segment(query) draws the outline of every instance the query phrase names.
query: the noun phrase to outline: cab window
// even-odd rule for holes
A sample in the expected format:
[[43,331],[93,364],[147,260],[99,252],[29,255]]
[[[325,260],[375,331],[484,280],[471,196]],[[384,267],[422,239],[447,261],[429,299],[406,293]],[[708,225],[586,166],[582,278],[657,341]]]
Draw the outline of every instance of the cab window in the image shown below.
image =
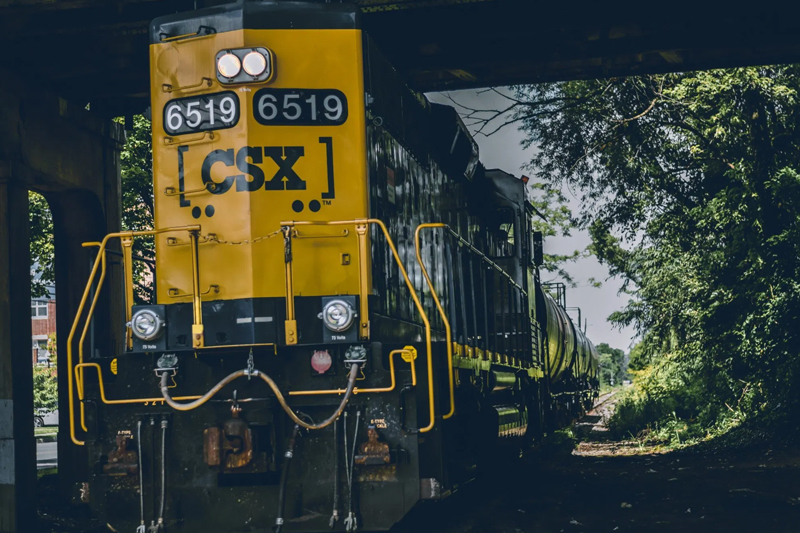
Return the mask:
[[489,233],[488,239],[490,256],[494,257],[511,257],[515,255],[515,245],[516,233],[515,214],[512,208],[502,208],[497,210],[493,213],[488,227]]

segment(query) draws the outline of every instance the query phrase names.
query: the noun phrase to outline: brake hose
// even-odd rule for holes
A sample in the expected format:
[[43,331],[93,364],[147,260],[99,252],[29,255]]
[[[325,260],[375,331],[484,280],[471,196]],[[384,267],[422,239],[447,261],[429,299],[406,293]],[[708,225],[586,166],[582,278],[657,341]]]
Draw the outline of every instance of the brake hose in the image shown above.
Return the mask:
[[145,533],[146,530],[144,514],[144,505],[143,482],[142,455],[142,447],[141,434],[142,420],[138,420],[137,425],[137,437],[138,459],[139,494],[140,506],[140,526],[137,528],[136,533]]
[[282,468],[279,491],[278,504],[278,512],[273,529],[274,533],[280,533],[284,522],[284,514],[286,490],[288,479],[288,474],[290,465],[293,458],[296,440],[300,433],[300,427],[295,425],[288,444],[284,457],[284,461]]
[[342,413],[352,395],[360,368],[359,363],[353,363],[349,374],[348,383],[342,400],[338,408],[329,418],[318,424],[310,424],[299,418],[287,403],[280,390],[273,380],[267,375],[257,370],[249,371],[245,369],[236,371],[224,378],[199,399],[186,403],[180,403],[173,400],[169,394],[168,381],[171,375],[168,370],[161,371],[160,387],[163,398],[168,405],[177,411],[189,411],[201,406],[207,402],[226,385],[241,377],[259,377],[267,383],[274,393],[280,405],[293,422],[303,428],[311,430],[321,429],[333,423]]

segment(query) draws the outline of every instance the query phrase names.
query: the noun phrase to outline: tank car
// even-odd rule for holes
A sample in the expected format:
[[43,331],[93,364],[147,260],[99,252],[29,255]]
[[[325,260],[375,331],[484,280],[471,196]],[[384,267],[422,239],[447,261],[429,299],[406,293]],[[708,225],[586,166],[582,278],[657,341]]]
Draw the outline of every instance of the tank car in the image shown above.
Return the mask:
[[[345,4],[254,0],[158,18],[150,27],[155,230],[110,234],[97,246],[97,259],[68,343],[70,390],[69,432],[74,444],[87,448],[89,486],[93,512],[117,531],[233,532],[388,529],[420,502],[447,497],[504,447],[524,447],[584,408],[597,393],[597,361],[593,346],[540,282],[541,235],[532,230],[535,213],[524,178],[482,167],[475,141],[453,108],[433,103],[409,89],[361,26],[358,8]],[[118,246],[124,260],[125,342],[112,353],[83,353],[93,312],[105,284],[108,253]],[[156,260],[152,301],[134,305],[132,243],[145,237],[155,240]]]

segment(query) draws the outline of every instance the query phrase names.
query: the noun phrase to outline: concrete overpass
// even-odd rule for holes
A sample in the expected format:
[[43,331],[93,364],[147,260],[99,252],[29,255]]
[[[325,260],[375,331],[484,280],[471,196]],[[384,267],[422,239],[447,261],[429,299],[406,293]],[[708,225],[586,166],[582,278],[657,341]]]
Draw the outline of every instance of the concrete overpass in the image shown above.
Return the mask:
[[[27,190],[43,192],[52,207],[55,223],[59,354],[64,354],[69,330],[88,272],[91,253],[79,245],[120,227],[119,154],[123,131],[109,119],[141,112],[148,106],[147,24],[156,16],[224,3],[210,0],[0,0],[0,177],[0,533],[35,531],[35,446],[33,440],[30,352],[29,277]],[[657,4],[538,0],[357,0],[364,13],[363,23],[414,89],[426,91],[789,62],[800,61],[800,20],[781,3],[763,2],[740,8],[731,3],[674,2]],[[66,443],[67,432],[62,431],[58,450],[64,479],[75,478],[81,467],[80,453]],[[100,317],[121,316],[120,300],[113,295],[101,303]],[[98,346],[111,351],[121,343],[109,334],[97,338]],[[59,373],[62,413],[66,413],[66,372]],[[64,485],[65,494],[75,489]]]
[[[800,19],[787,10],[786,3],[758,2],[739,7],[736,3],[675,1],[667,3],[517,0],[356,0],[364,12],[363,23],[414,89],[429,91],[697,69],[791,62],[800,59]],[[4,51],[0,67],[17,73],[30,83],[42,83],[64,98],[85,103],[104,114],[121,115],[140,111],[147,105],[148,81],[147,26],[156,16],[229,2],[217,0],[0,0],[0,45]]]

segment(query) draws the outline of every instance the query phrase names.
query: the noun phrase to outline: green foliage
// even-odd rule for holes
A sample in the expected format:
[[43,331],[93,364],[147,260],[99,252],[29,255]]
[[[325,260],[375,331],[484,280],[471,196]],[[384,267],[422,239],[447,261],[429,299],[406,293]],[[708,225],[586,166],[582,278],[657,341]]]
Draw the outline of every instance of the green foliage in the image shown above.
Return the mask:
[[[564,236],[570,236],[571,230],[575,228],[575,222],[568,206],[566,198],[560,190],[541,182],[528,182],[528,188],[532,192],[531,199],[534,207],[542,217],[534,217],[533,226],[533,231],[541,231],[546,242],[547,237]],[[540,267],[541,271],[557,274],[558,278],[570,285],[575,286],[574,280],[564,266],[588,255],[588,250],[575,250],[567,254],[544,254],[543,263]]]
[[58,404],[57,383],[57,369],[56,365],[57,357],[57,341],[56,334],[54,333],[49,335],[47,342],[47,349],[50,354],[50,359],[51,363],[47,365],[34,365],[33,374],[34,406],[35,410],[42,409],[49,411],[56,409]]
[[[576,221],[568,205],[568,201],[560,188],[547,181],[530,180],[527,185],[531,201],[540,217],[534,217],[533,231],[541,231],[546,242],[547,237],[562,236],[568,237],[577,226]],[[479,108],[472,107],[448,95],[443,95],[459,112],[462,118],[474,136],[491,136],[503,127],[519,118],[504,121],[508,113],[519,107],[522,103],[509,94],[507,90],[487,89],[479,93],[489,93],[490,101],[498,102],[503,109]],[[572,286],[577,285],[565,266],[591,254],[588,248],[564,254],[544,254],[544,261],[540,269],[544,272],[554,274],[561,280]],[[596,287],[601,284],[593,279],[589,281]],[[495,124],[499,119],[503,123],[499,125]]]
[[629,356],[628,368],[633,371],[642,370],[650,364],[649,354],[644,349],[644,343],[640,341],[631,350]]
[[47,287],[54,285],[55,281],[53,260],[54,248],[53,227],[52,214],[44,197],[34,192],[29,192],[30,249],[31,272],[32,276],[31,298],[40,298],[48,295]]
[[49,411],[56,409],[58,402],[56,370],[55,363],[48,366],[44,365],[35,365],[33,371],[34,410],[43,409]]
[[627,363],[624,351],[616,348],[612,348],[606,343],[601,343],[596,346],[599,356],[599,362],[600,380],[602,385],[611,386],[618,386],[622,384],[623,380],[627,379]]
[[[142,231],[152,229],[154,216],[152,169],[151,124],[144,116],[135,116],[133,123],[134,129],[128,133],[126,141],[120,156],[121,170],[122,230]],[[46,201],[40,194],[32,192],[29,195],[29,207],[31,268],[32,276],[39,274],[32,281],[32,297],[41,297],[47,294],[46,286],[55,284],[54,269],[53,219]],[[134,261],[135,297],[138,303],[148,301],[152,278],[145,263],[141,261]],[[140,238],[134,241],[134,254],[145,259],[154,260],[154,243],[152,239]]]
[[650,377],[637,380],[637,393],[621,406],[615,418],[631,427],[698,427],[700,434],[752,416],[796,409],[800,360],[797,356],[800,337],[800,210],[800,79],[797,66],[774,66],[550,84],[516,88],[515,118],[527,135],[527,143],[538,148],[530,164],[539,178],[554,187],[566,184],[581,194],[580,224],[591,231],[593,253],[623,280],[629,304],[610,318],[613,323],[634,326],[644,339],[631,356],[631,366]]
[[578,438],[571,427],[554,431],[545,435],[541,444],[541,450],[550,455],[554,455],[569,456],[578,444]]
[[[154,209],[152,163],[151,122],[144,117],[138,115],[133,117],[133,130],[127,133],[126,142],[120,156],[121,169],[122,225],[123,230],[144,231],[154,229]],[[152,282],[150,271],[145,261],[134,260],[135,298],[138,304],[149,301]],[[155,260],[155,247],[153,238],[136,238],[133,247],[134,255],[151,261]]]

